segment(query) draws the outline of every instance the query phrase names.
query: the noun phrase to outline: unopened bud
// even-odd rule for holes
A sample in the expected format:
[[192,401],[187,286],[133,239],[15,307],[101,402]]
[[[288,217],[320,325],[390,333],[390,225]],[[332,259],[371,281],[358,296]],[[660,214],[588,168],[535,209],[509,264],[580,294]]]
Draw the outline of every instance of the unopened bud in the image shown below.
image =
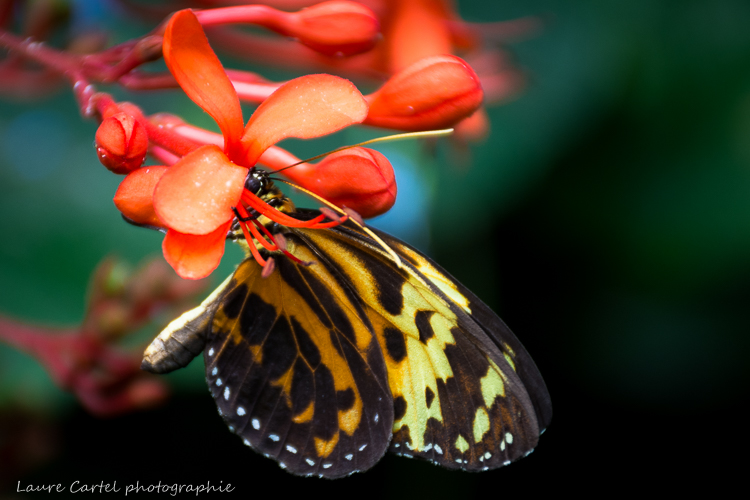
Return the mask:
[[329,55],[348,56],[364,52],[372,48],[376,42],[379,32],[379,23],[375,15],[369,8],[357,3],[346,1],[328,1],[309,7],[291,15],[284,27],[287,35],[296,37],[303,44],[323,54]]
[[479,78],[469,65],[460,58],[449,55],[441,55],[424,58],[411,65],[391,78],[376,92],[366,97],[370,106],[368,116],[364,124],[406,131],[419,131],[446,128],[451,127],[477,110],[482,103],[483,93]]
[[373,217],[384,213],[392,207],[396,200],[397,188],[393,168],[385,156],[377,151],[366,148],[356,147],[333,153],[317,164],[292,168],[284,171],[284,175],[309,190],[338,206],[351,208],[365,218]]
[[112,172],[119,174],[127,174],[141,166],[145,158],[148,148],[148,136],[144,126],[131,115],[123,112],[119,112],[103,120],[96,133],[96,149],[101,163]]

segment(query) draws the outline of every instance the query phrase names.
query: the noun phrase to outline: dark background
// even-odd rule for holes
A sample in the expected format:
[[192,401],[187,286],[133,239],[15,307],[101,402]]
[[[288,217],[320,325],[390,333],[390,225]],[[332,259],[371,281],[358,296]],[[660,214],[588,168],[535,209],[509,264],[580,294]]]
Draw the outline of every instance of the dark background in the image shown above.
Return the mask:
[[[547,25],[536,37],[507,47],[530,78],[527,90],[515,101],[490,108],[492,136],[466,151],[444,140],[435,150],[416,143],[380,147],[396,166],[400,192],[398,207],[375,225],[416,244],[480,296],[510,325],[535,359],[550,389],[555,414],[533,455],[505,468],[480,474],[451,472],[425,463],[389,456],[369,472],[334,482],[296,478],[251,451],[226,430],[204,385],[201,360],[171,378],[175,396],[158,410],[101,420],[87,415],[71,397],[60,392],[33,359],[0,345],[0,423],[6,443],[19,421],[34,423],[45,458],[25,468],[22,476],[4,477],[11,456],[0,456],[0,484],[14,492],[16,484],[89,483],[232,483],[235,497],[330,494],[338,496],[396,498],[503,498],[562,493],[609,496],[611,492],[681,493],[706,484],[718,495],[746,470],[748,381],[750,262],[750,5],[744,0],[603,2],[550,0],[489,2],[459,1],[459,11],[470,21],[502,20],[532,14],[546,15]],[[99,166],[91,146],[96,124],[80,119],[70,93],[65,90],[41,102],[3,102],[0,110],[0,313],[41,324],[74,324],[82,318],[87,279],[99,260],[114,253],[134,263],[160,250],[160,236],[124,225],[110,200],[119,180]],[[124,40],[149,28],[111,15],[109,3],[80,1],[77,21],[82,27],[105,20]],[[174,93],[136,97],[148,113],[168,109],[208,126],[199,109]],[[302,157],[372,136],[374,131],[350,132],[311,145],[290,143]],[[240,258],[234,252],[214,276],[218,284]],[[159,331],[156,324],[143,338]]]

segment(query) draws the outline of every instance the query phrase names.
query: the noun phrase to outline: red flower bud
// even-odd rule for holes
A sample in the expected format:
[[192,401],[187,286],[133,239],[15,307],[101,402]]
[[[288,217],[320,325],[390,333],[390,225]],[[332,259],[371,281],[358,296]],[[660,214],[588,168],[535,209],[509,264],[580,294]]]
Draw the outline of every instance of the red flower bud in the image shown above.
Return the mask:
[[312,6],[290,15],[288,21],[284,27],[285,34],[298,38],[301,43],[323,54],[330,55],[348,56],[367,51],[373,47],[379,32],[379,22],[371,10],[360,4],[347,1],[329,1]]
[[370,106],[368,116],[363,124],[408,131],[415,131],[448,128],[474,113],[482,103],[483,93],[479,78],[469,65],[460,58],[449,55],[441,55],[421,59],[397,74],[389,80],[376,92],[366,97]]
[[103,120],[96,133],[96,147],[99,158],[102,164],[111,171],[118,174],[126,174],[140,167],[144,160],[148,147],[148,137],[145,127],[129,114],[120,112]]
[[393,169],[387,158],[377,151],[366,148],[356,147],[333,153],[317,164],[306,164],[285,170],[284,175],[294,182],[324,198],[337,206],[351,208],[365,218],[373,217],[384,213],[392,207],[395,202],[397,190]]

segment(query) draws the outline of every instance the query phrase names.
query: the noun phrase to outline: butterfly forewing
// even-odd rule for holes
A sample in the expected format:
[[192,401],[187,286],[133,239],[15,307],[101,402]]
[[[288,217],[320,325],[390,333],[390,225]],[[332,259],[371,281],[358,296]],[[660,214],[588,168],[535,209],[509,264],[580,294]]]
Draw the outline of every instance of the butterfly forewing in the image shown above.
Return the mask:
[[[550,413],[548,395],[535,366],[514,336],[490,310],[429,260],[410,247],[390,237],[386,241],[402,258],[402,268],[398,267],[369,236],[352,226],[339,227],[329,231],[295,231],[304,247],[312,249],[317,261],[337,269],[337,274],[356,291],[383,352],[388,370],[388,380],[394,403],[394,437],[390,450],[400,454],[425,458],[447,467],[477,470],[499,467],[530,452],[536,444],[541,428],[537,415]],[[484,318],[491,327],[504,326],[490,337],[474,318],[472,308],[481,309],[482,314],[496,319],[495,324]],[[544,392],[534,398],[530,397],[525,382],[516,371],[522,363],[524,375],[533,382],[531,389]],[[543,407],[536,410],[537,399]]]
[[[273,458],[293,473],[335,478],[369,468],[381,458],[391,438],[393,411],[383,356],[364,313],[352,291],[323,265],[305,267],[286,259],[279,259],[276,271],[268,278],[261,278],[262,268],[253,260],[245,260],[237,270],[232,284],[216,311],[205,352],[208,384],[221,413],[231,429],[242,437],[248,445]],[[310,258],[300,247],[297,255]]]
[[517,373],[534,407],[540,431],[544,431],[551,421],[552,409],[550,398],[546,385],[536,365],[524,347],[498,315],[496,314],[474,294],[433,261],[405,243],[379,231],[374,231],[399,254],[402,259],[410,263],[423,278],[444,293],[446,299],[453,303],[453,309],[458,308],[457,315],[462,316],[462,311],[470,315],[464,323],[477,325],[481,330],[471,327],[466,329],[476,341],[483,343],[486,350],[493,351],[490,342],[497,347],[510,368]]

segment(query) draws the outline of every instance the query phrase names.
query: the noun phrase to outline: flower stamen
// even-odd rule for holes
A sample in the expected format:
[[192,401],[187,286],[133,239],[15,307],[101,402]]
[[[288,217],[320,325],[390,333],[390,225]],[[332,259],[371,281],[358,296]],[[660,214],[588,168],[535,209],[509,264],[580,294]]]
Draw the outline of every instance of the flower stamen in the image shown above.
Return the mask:
[[[238,207],[232,208],[238,216],[239,225],[245,237],[246,242],[248,243],[248,247],[254,259],[262,266],[266,266],[266,260],[262,258],[258,250],[253,242],[253,238],[248,230],[245,223],[241,222],[243,218],[247,218],[249,217],[246,210],[240,204]],[[244,212],[244,215],[241,213]]]
[[[270,252],[280,251],[286,256],[296,263],[303,265],[311,264],[301,260],[286,250],[286,239],[280,234],[274,235],[262,224],[255,217],[251,216],[244,206],[240,205],[233,208],[238,224],[242,230],[251,252],[256,261],[264,268],[264,272],[268,269],[267,274],[270,275],[274,268],[274,264],[269,268],[266,267],[272,259],[271,258],[267,261],[262,258],[255,244],[257,242]],[[251,221],[253,224],[246,224]],[[260,230],[264,233],[262,236]]]
[[322,214],[308,221],[302,221],[283,213],[262,200],[248,191],[244,191],[241,197],[241,201],[244,202],[251,208],[275,222],[284,226],[298,228],[324,229],[340,225],[348,219],[348,214],[329,222],[322,222],[327,216]]

